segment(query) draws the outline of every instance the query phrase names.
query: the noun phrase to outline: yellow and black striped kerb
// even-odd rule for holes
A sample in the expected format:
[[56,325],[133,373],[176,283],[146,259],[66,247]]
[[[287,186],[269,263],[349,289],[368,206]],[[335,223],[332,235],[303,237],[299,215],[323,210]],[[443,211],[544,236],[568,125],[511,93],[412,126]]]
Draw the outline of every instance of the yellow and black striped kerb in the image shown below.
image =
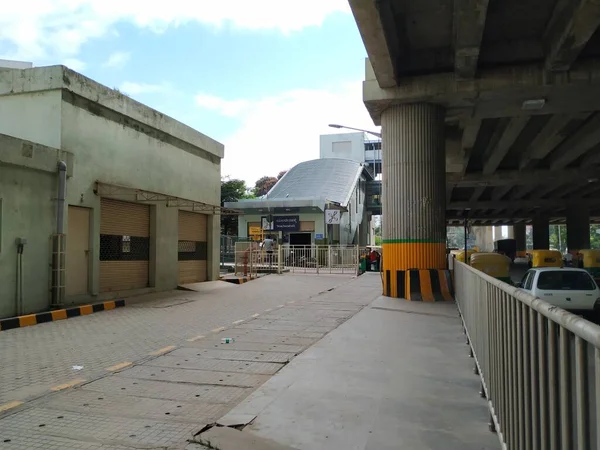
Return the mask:
[[119,300],[108,301],[96,304],[79,306],[51,311],[21,316],[5,319],[0,319],[0,331],[2,331],[29,326],[81,316],[91,314],[96,312],[105,311],[125,306],[125,299],[117,299]]
[[450,271],[443,269],[415,269],[413,270],[399,271],[385,270],[384,274],[385,279],[383,295],[390,297],[401,298],[413,301],[424,301],[428,302],[445,301],[453,301],[453,286]]

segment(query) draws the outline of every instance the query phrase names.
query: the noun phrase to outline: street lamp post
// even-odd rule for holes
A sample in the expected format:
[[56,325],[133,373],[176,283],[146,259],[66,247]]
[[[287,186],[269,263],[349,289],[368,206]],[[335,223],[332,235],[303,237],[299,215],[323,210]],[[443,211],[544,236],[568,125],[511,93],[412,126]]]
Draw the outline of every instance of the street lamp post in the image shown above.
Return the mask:
[[381,133],[371,131],[363,129],[346,126],[337,124],[329,124],[329,127],[341,129],[347,129],[351,130],[358,131],[370,134],[380,138],[382,137]]

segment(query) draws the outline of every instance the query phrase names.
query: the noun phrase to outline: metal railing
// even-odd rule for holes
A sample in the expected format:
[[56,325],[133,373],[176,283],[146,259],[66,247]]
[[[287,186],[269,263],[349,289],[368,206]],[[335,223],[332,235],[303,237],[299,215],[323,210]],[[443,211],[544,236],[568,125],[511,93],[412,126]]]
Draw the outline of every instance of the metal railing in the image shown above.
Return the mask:
[[280,248],[280,254],[282,269],[294,273],[337,274],[357,274],[358,270],[360,251],[358,246],[331,245],[327,246],[311,245],[313,246],[288,246]]
[[235,247],[236,249],[234,253],[234,274],[237,276],[245,276],[251,278],[256,278],[261,264],[261,252],[257,242],[237,242]]
[[455,260],[454,269],[456,297],[471,353],[475,360],[475,372],[481,376],[482,395],[487,398],[491,416],[490,428],[498,433],[502,448],[513,450],[600,450],[600,431],[597,426],[600,419],[600,327],[474,269]]

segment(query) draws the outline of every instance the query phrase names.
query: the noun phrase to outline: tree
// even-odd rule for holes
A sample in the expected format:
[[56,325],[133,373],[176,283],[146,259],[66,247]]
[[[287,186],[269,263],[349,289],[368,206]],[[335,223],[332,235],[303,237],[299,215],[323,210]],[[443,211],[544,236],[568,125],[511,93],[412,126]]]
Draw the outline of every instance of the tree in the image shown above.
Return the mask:
[[[224,206],[224,202],[234,202],[239,200],[253,197],[249,192],[244,180],[236,179],[231,179],[228,177],[224,177],[221,182],[221,206]],[[221,233],[224,235],[236,235],[238,228],[238,217],[234,215],[221,215]]]
[[264,176],[255,182],[255,186],[253,192],[256,197],[265,196],[273,186],[277,183],[278,179],[276,177]]
[[282,172],[281,170],[277,176],[277,180],[280,180],[287,172],[287,170],[282,170]]

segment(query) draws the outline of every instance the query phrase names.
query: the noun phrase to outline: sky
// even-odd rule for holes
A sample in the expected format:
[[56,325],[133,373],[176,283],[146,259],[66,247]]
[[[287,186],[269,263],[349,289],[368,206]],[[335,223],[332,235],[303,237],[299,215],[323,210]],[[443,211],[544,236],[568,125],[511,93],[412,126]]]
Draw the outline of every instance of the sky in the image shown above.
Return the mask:
[[278,0],[210,0],[153,2],[133,0],[31,0],[25,4],[7,1],[0,16],[0,58],[32,62],[36,66],[63,64],[109,87],[118,89],[125,94],[188,125],[226,145],[221,176],[244,179],[250,188],[261,176],[274,176],[299,162],[319,158],[319,134],[340,132],[327,126],[330,122],[377,131],[362,102],[361,90],[366,53],[347,0],[305,0],[301,2]]

